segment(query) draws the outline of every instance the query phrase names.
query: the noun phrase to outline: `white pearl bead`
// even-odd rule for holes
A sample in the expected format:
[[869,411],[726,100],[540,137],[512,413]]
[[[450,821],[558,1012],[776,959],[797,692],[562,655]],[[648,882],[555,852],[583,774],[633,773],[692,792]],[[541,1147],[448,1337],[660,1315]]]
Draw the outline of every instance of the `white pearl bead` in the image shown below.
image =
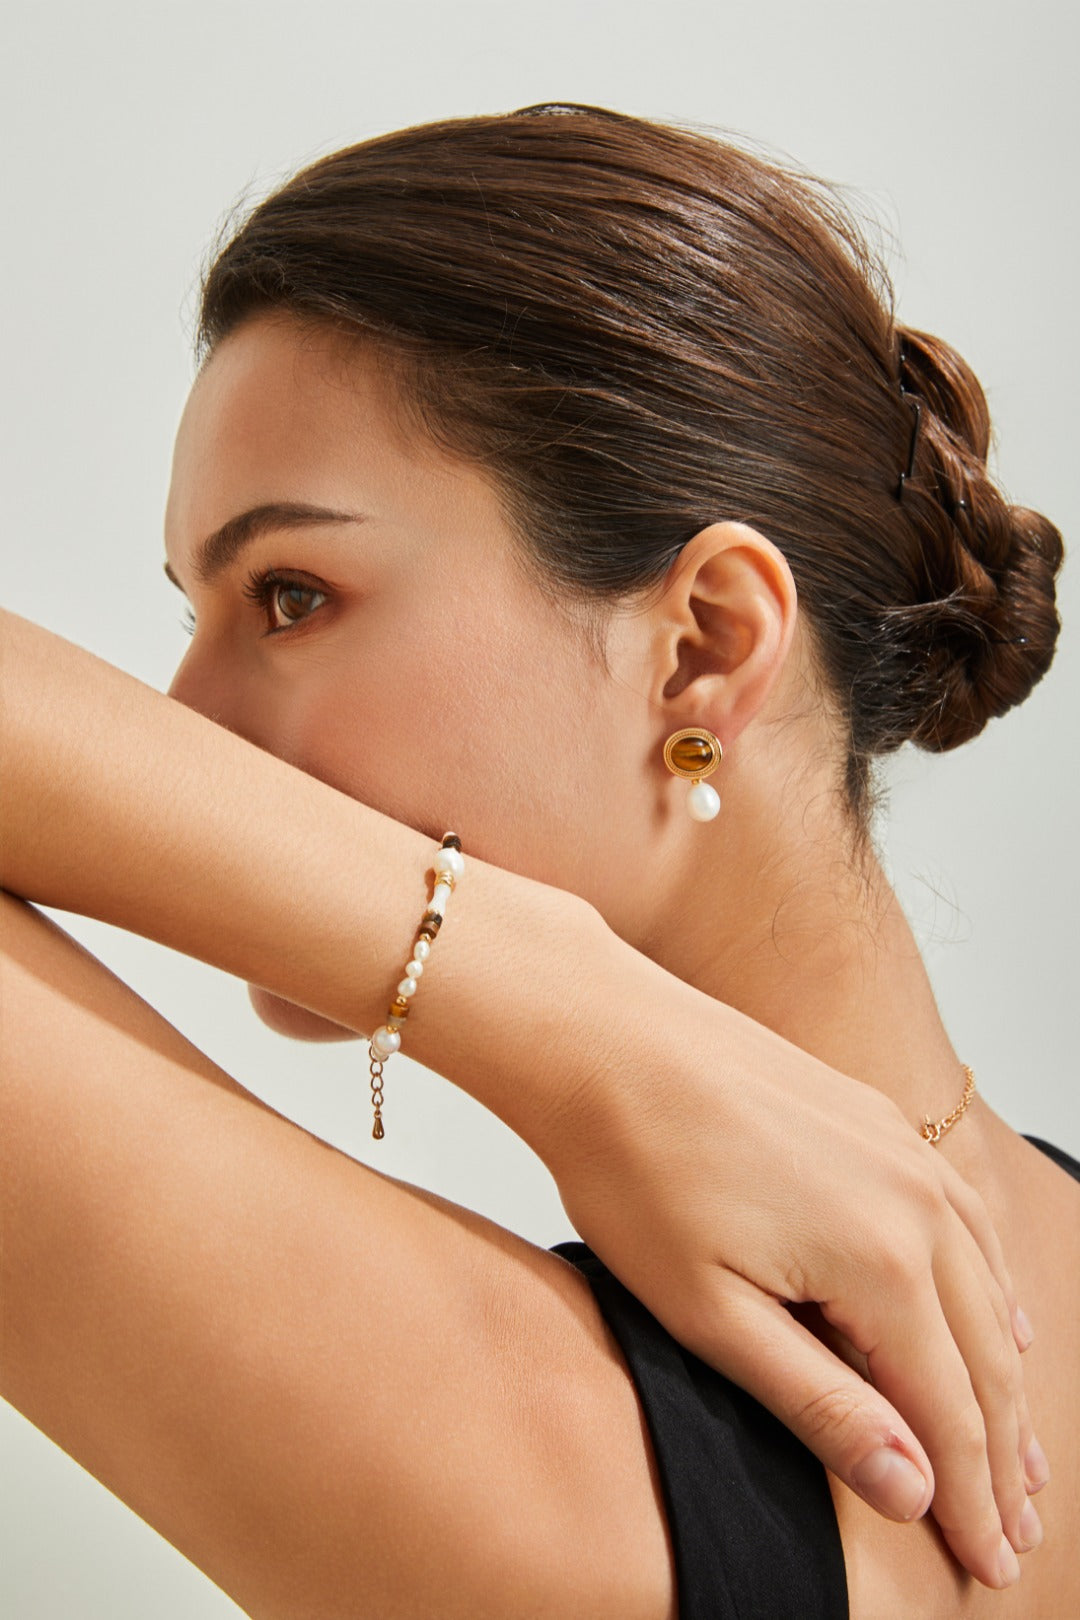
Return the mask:
[[720,811],[721,803],[719,795],[708,782],[698,782],[690,788],[687,798],[687,806],[690,816],[697,821],[703,822],[713,820]]
[[375,1031],[371,1038],[371,1047],[377,1057],[386,1057],[399,1050],[401,1043],[401,1037],[399,1032],[383,1025]]
[[406,966],[405,971],[406,975],[414,979],[418,979],[422,974],[424,969],[424,965],[422,961],[417,959],[412,959]]
[[413,977],[405,977],[399,983],[397,988],[398,994],[405,997],[409,997],[413,995],[417,988],[417,980]]
[[464,859],[462,853],[453,847],[447,847],[439,850],[435,856],[433,866],[436,873],[450,872],[456,879],[462,877],[464,873]]
[[424,962],[429,958],[431,946],[429,941],[425,939],[419,939],[414,946],[413,955],[415,961]]
[[433,909],[443,915],[452,892],[449,887],[440,883],[435,887],[431,904]]

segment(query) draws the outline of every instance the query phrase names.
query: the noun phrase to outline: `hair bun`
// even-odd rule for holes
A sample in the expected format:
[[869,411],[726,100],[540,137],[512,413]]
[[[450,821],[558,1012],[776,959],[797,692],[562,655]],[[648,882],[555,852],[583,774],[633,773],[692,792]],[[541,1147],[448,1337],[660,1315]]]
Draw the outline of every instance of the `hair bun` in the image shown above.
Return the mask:
[[909,739],[930,750],[946,751],[976,736],[988,722],[1022,701],[1050,667],[1060,626],[1055,599],[1055,580],[1063,559],[1063,536],[1047,518],[1025,507],[1009,504],[986,470],[991,421],[983,389],[964,359],[938,336],[900,327],[903,388],[920,399],[923,408],[913,476],[904,486],[903,503],[921,534],[925,586],[920,602],[887,611],[891,629],[903,628],[911,655],[912,680],[905,708],[915,721]]

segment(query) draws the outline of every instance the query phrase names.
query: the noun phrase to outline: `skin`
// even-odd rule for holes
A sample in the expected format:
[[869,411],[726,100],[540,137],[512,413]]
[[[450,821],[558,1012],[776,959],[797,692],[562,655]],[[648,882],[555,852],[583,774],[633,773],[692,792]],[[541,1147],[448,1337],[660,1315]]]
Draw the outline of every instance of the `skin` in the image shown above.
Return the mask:
[[[662,595],[620,607],[606,624],[606,666],[591,653],[582,610],[544,597],[519,561],[492,485],[479,471],[410,438],[400,424],[390,378],[371,353],[277,315],[256,319],[223,345],[195,383],[178,431],[165,524],[167,555],[199,624],[169,694],[329,784],[410,824],[463,826],[476,856],[586,897],[619,935],[694,986],[734,1005],[843,1071],[866,1079],[917,1116],[946,1114],[962,1092],[961,1062],[947,1038],[913,937],[876,860],[853,865],[851,826],[839,788],[844,744],[816,682],[790,571],[780,551],[744,524],[714,523],[686,545]],[[367,518],[256,541],[229,578],[205,590],[194,581],[188,554],[227,515],[284,495]],[[684,813],[685,787],[666,771],[661,746],[672,730],[698,723],[713,729],[727,750],[713,781],[724,801],[719,820],[703,828]],[[267,614],[241,598],[242,574],[267,567],[290,571],[308,592],[281,591]],[[315,1032],[303,1010],[255,999],[279,1029]],[[969,1140],[988,1111],[980,1100],[967,1113]]]
[[[166,523],[168,565],[193,607],[197,630],[170,688],[171,695],[331,785],[415,826],[454,826],[476,856],[584,896],[619,935],[694,986],[743,1010],[825,1061],[885,1092],[913,1121],[949,1112],[964,1081],[910,930],[875,857],[857,844],[840,787],[845,741],[821,681],[786,560],[765,537],[739,523],[714,522],[687,544],[660,589],[607,611],[600,658],[586,634],[587,609],[543,593],[519,557],[490,478],[407,429],[390,372],[375,350],[277,313],[251,319],[217,349],[194,384],[177,436]],[[1046,1342],[1027,1374],[1032,1408],[1068,1433],[1080,1417],[1071,1369],[1080,1349],[1075,1309],[1056,1282],[1080,1269],[1080,1191],[977,1098],[939,1149],[987,1200],[1017,1286]],[[917,1585],[925,1614],[1057,1613],[1067,1600],[1066,1516],[1080,1489],[1075,1462],[1062,1457],[1047,1518],[1048,1544],[1015,1594],[991,1594],[957,1569],[932,1524],[888,1525],[834,1481],[855,1614],[901,1614]],[[237,511],[286,499],[366,516],[262,537],[212,586],[195,578],[195,544]],[[661,747],[673,729],[705,724],[723,740],[720,818],[702,827],[684,813],[685,786],[665,769]],[[254,1007],[277,1030],[308,1038],[344,1036],[342,1028],[251,986]],[[241,595],[244,574],[271,566],[291,576],[264,611]],[[656,1494],[641,1489],[633,1500],[655,1547]],[[1043,1234],[1052,1230],[1068,1252],[1051,1264]],[[1027,1521],[1033,1543],[1042,1537],[1037,1515]]]

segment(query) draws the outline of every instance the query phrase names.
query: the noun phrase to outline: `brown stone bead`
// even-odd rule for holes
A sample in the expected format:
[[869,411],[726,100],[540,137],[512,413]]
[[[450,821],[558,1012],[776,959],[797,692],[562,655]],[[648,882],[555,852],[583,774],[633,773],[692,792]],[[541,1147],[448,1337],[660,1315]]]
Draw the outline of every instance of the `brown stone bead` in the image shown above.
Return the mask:
[[688,736],[680,739],[671,747],[669,759],[680,771],[695,772],[707,770],[715,762],[715,750],[712,744],[703,737]]
[[435,911],[426,910],[422,918],[422,925],[424,930],[432,932],[432,939],[441,926],[443,920],[441,914]]
[[454,848],[461,852],[461,839],[455,834],[449,833],[441,840],[441,847],[446,848]]
[[411,1004],[409,1000],[405,998],[400,998],[392,1003],[390,1010],[390,1017],[397,1019],[403,1019],[407,1018],[409,1013]]

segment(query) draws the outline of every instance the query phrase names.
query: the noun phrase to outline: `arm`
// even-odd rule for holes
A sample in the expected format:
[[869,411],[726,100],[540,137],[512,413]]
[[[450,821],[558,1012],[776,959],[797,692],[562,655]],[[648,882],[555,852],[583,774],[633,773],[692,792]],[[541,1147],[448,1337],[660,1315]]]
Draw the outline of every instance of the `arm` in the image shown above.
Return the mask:
[[[937,1491],[935,1510],[954,1553],[980,1578],[996,1586],[1002,1520],[1013,1535],[1025,1495],[1019,1458],[1032,1434],[1009,1321],[1016,1303],[982,1204],[881,1095],[840,1076],[753,1021],[697,992],[618,940],[584,902],[466,854],[469,864],[406,1038],[409,1054],[464,1087],[518,1132],[547,1162],[578,1231],[677,1337],[768,1405],[840,1477],[886,1512],[907,1517],[860,1482],[859,1465],[894,1435]],[[9,613],[2,617],[4,817],[0,883],[27,899],[98,917],[217,965],[356,1031],[381,1022],[400,956],[428,896],[423,873],[442,827],[422,834],[346,797],[40,627]],[[782,1300],[826,1301],[829,1320],[868,1357],[876,1390],[786,1312]],[[768,1164],[777,1203],[762,1209],[760,1166]],[[567,1038],[568,1029],[603,1028],[603,1042]],[[280,885],[281,870],[303,871],[301,888]],[[811,1233],[800,1211],[815,1210]]]
[[348,1617],[590,1616],[590,1620],[672,1620],[673,1586],[660,1495],[632,1384],[580,1273],[479,1216],[360,1165],[254,1099],[46,915],[0,893],[0,986],[5,1008],[0,1150],[2,1199],[0,1393],[258,1620],[341,1620]]

